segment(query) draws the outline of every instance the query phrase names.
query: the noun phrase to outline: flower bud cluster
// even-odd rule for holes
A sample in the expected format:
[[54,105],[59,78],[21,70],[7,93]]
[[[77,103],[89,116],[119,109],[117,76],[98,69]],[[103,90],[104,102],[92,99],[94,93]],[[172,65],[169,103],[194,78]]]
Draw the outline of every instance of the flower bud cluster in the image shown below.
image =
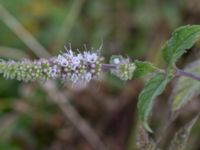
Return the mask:
[[38,60],[33,61],[25,59],[21,61],[8,61],[0,60],[0,74],[3,74],[3,77],[7,79],[16,79],[20,81],[34,81],[38,80],[41,81],[45,81],[49,79],[60,79],[68,82],[73,85],[84,86],[93,79],[99,79],[101,75],[102,70],[110,70],[112,74],[116,75],[118,77],[122,80],[127,80],[132,79],[133,73],[136,67],[134,63],[131,63],[129,59],[121,56],[115,56],[111,57],[110,64],[103,64],[103,57],[96,53],[95,52],[85,51],[81,53],[74,53],[71,49],[67,49],[65,52],[55,57],[47,59],[42,58]]
[[31,61],[26,59],[19,62],[15,61],[2,61],[0,64],[0,73],[2,73],[4,78],[9,79],[16,79],[20,81],[28,81],[43,80],[47,80],[49,77],[51,71],[51,67],[48,60],[46,59],[42,59],[35,61]]
[[126,58],[124,58],[121,56],[113,56],[112,58],[111,56],[110,64],[116,65],[116,68],[111,69],[111,74],[112,74],[118,77],[122,80],[128,80],[132,79],[134,71],[135,71],[136,67],[134,63],[130,62],[130,59]]
[[82,53],[75,53],[71,50],[67,50],[67,51],[55,57],[48,59],[41,59],[33,61],[27,60],[27,59],[20,61],[1,61],[0,64],[0,74],[3,74],[3,77],[7,79],[14,79],[26,81],[44,80],[44,81],[48,79],[62,79],[63,81],[67,81],[73,84],[80,85],[84,85],[91,81],[93,79],[98,79],[100,75],[102,66],[103,58],[96,53],[87,51],[85,51]]
[[61,79],[65,81],[71,82],[73,84],[83,84],[81,85],[86,84],[92,80],[93,79],[98,79],[100,75],[101,71],[101,67],[103,60],[104,59],[97,54],[98,53],[94,53],[87,51],[85,51],[82,53],[75,54],[73,51],[69,50],[59,55],[58,56],[51,59],[52,68],[50,74],[51,78],[55,79],[57,78]]

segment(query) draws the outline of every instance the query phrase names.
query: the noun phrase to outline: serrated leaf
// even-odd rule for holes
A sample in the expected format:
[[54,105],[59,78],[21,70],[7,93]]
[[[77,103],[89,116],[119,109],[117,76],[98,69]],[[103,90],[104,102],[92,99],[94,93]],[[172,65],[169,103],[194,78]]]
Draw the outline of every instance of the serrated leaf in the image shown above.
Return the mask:
[[198,115],[183,127],[176,132],[174,137],[172,141],[170,146],[170,150],[184,150],[186,147],[187,143],[191,130],[192,129],[194,125],[197,121],[199,117],[199,113]]
[[[174,88],[172,96],[173,101],[172,104],[172,110],[175,111],[176,111],[189,102],[194,97],[200,94],[200,82],[197,82],[196,80],[186,77],[183,77],[179,78]],[[200,75],[200,60],[198,60],[190,65],[184,69],[185,71],[190,72],[197,75]]]
[[140,119],[143,123],[145,128],[150,132],[152,132],[152,131],[149,126],[147,122],[149,114],[152,108],[155,98],[163,92],[166,86],[171,79],[173,77],[169,76],[166,76],[162,74],[157,74],[149,80],[146,84],[142,92],[140,93],[139,98],[138,107],[139,113],[139,117]]
[[148,62],[144,62],[136,60],[135,62],[134,60],[134,63],[136,67],[135,71],[134,72],[133,76],[137,78],[143,76],[148,75],[146,74],[152,73],[158,71],[158,68],[157,68],[152,64]]
[[179,58],[185,53],[187,49],[191,48],[200,37],[200,25],[188,25],[179,28],[172,33],[172,37],[168,40],[162,49],[163,55],[163,57],[167,64],[172,65],[174,65]]

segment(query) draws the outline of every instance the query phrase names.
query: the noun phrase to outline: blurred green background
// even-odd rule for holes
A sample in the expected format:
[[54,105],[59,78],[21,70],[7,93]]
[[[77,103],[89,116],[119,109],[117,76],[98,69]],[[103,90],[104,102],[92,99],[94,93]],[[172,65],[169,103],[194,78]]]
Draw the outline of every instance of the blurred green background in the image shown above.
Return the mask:
[[[13,17],[29,32],[38,40],[51,55],[56,55],[63,51],[63,45],[71,43],[73,48],[82,50],[85,43],[89,49],[98,49],[103,43],[102,54],[108,60],[111,55],[121,54],[130,58],[150,61],[161,67],[165,66],[161,60],[160,49],[175,28],[187,24],[200,24],[200,0],[91,0],[0,0],[0,5],[6,9],[9,14]],[[50,99],[47,92],[37,83],[23,83],[15,81],[10,81],[0,78],[0,150],[89,150],[93,148],[78,131],[70,119],[65,117],[62,111]],[[73,89],[58,82],[57,87],[63,93],[69,93],[65,96],[70,102],[74,109],[90,124],[97,134],[109,149],[114,150],[123,150],[127,148],[132,126],[134,125],[137,97],[143,85],[142,80],[134,79],[125,83],[110,75],[106,75],[102,81],[94,81],[86,88],[78,91]],[[20,34],[21,30],[17,28],[19,35],[15,34],[13,27],[9,27],[6,23],[10,19],[0,10],[0,58],[5,59],[19,59],[25,57],[36,59],[39,57],[34,52],[34,44],[33,49],[20,39]],[[153,126],[157,127],[165,123],[167,108],[166,102],[170,95],[170,89],[164,95],[163,101],[156,104],[154,112],[160,112],[155,114]],[[200,129],[196,128],[195,132],[192,133],[191,150],[200,148],[198,141],[200,133]],[[188,60],[197,58],[195,50],[184,57]],[[179,65],[186,64],[183,60]]]

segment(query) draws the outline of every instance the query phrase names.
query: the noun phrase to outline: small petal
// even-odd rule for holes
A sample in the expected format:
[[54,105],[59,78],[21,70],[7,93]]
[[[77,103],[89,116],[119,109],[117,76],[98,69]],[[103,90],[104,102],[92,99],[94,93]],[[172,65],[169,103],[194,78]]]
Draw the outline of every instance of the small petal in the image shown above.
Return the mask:
[[85,79],[87,83],[88,82],[92,79],[92,74],[89,72],[88,71],[85,75]]
[[75,74],[72,74],[71,79],[72,83],[77,83],[78,79],[79,79],[77,74],[73,73]]

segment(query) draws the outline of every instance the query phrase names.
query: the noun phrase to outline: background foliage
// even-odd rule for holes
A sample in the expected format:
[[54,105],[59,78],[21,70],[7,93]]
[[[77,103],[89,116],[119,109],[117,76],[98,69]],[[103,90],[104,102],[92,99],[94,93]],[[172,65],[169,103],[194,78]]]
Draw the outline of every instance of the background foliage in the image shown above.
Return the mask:
[[[107,59],[112,55],[122,54],[133,59],[150,61],[160,67],[164,66],[160,50],[165,41],[168,39],[172,31],[179,26],[187,24],[200,24],[200,0],[100,0],[0,0],[0,4],[4,6],[48,51],[51,55],[56,55],[63,50],[63,45],[70,43],[74,49],[78,48],[82,51],[84,43],[89,48],[93,47],[95,49],[99,48],[103,41],[102,53]],[[53,150],[72,149],[88,150],[93,148],[91,146],[72,124],[70,119],[66,118],[58,106],[54,104],[46,91],[37,83],[23,83],[15,81],[8,81],[0,78],[0,149],[13,150],[49,149]],[[106,75],[105,79],[99,82],[93,82],[87,88],[80,90],[73,89],[58,82],[57,84],[58,88],[69,100],[71,104],[95,131],[109,149],[118,150],[126,149],[130,143],[134,143],[130,136],[136,123],[136,105],[139,93],[143,86],[143,81],[138,79],[134,79],[125,83],[110,75]],[[38,58],[23,41],[19,39],[11,29],[0,19],[0,58],[13,59],[18,59],[22,57],[28,57],[33,59]],[[153,115],[151,118],[151,125],[155,132],[154,138],[159,138],[160,127],[168,123],[168,115],[170,111],[168,106],[173,89],[171,88],[177,82],[173,82],[157,100],[153,109]],[[171,133],[177,130],[191,120],[191,116],[198,111],[200,105],[199,100],[199,95],[195,93],[195,97],[190,100],[191,101],[187,107],[182,109],[179,117],[172,125]],[[199,59],[199,43],[197,43],[190,52],[184,55],[182,59],[178,62],[178,67],[183,67],[191,61]],[[200,122],[198,120],[192,131],[189,140],[189,149],[194,150],[199,149]],[[163,147],[170,144],[169,143],[162,142]],[[175,92],[181,88],[176,87]],[[194,88],[200,86],[196,84]],[[166,138],[171,137],[166,134]]]

